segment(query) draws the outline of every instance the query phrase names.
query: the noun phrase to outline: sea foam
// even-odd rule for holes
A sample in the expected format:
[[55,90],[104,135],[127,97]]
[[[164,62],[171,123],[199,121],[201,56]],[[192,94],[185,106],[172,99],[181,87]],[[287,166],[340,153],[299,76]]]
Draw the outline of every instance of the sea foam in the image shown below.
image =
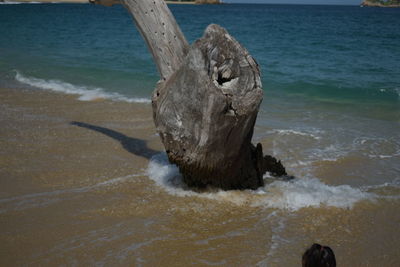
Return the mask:
[[151,103],[150,99],[144,98],[132,98],[124,96],[118,93],[112,92],[107,92],[102,88],[71,84],[63,81],[57,80],[46,80],[33,77],[28,77],[24,75],[17,71],[15,77],[15,79],[21,83],[26,84],[33,87],[45,90],[53,91],[68,94],[79,95],[78,100],[85,101],[90,101],[98,99],[110,99],[115,101],[119,101],[133,103]]
[[[308,207],[319,207],[323,206],[343,208],[352,208],[355,203],[367,199],[372,198],[373,194],[367,192],[360,189],[345,185],[334,186],[325,184],[315,178],[297,178],[290,181],[281,181],[275,180],[254,191],[250,190],[241,191],[237,190],[225,191],[217,190],[199,193],[188,189],[183,182],[178,169],[175,165],[169,163],[166,154],[162,153],[154,156],[150,161],[148,168],[148,176],[159,186],[171,194],[180,197],[197,197],[229,202],[238,205],[245,205],[255,207],[263,207],[294,211]],[[265,180],[273,180],[269,178]]]
[[400,87],[399,89],[398,87],[394,89],[397,94],[400,100]]
[[[280,135],[295,135],[307,137],[310,137],[317,140],[321,139],[321,137],[313,133],[304,132],[296,130],[290,129],[275,129],[268,132],[269,133],[276,133]],[[315,133],[320,133],[323,131],[318,130],[314,130]]]

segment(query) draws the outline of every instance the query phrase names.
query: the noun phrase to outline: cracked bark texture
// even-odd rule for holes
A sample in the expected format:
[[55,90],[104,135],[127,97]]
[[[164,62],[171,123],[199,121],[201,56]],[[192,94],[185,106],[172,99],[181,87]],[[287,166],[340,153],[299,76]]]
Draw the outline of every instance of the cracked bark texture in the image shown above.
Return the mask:
[[263,185],[263,174],[268,171],[277,176],[287,175],[281,163],[271,156],[263,156],[261,143],[254,146],[251,142],[255,122],[263,94],[258,64],[241,45],[221,27],[217,25],[208,26],[202,38],[189,46],[177,23],[163,0],[121,0],[122,4],[128,9],[153,56],[161,77],[152,97],[153,115],[157,130],[165,147],[169,160],[178,166],[187,185],[194,187],[213,186],[224,189],[255,189]]
[[[178,165],[186,183],[190,186],[204,187],[209,185],[224,189],[255,189],[263,185],[263,175],[271,164],[275,166],[279,162],[263,157],[261,144],[254,146],[251,142],[254,127],[259,107],[263,97],[259,68],[256,62],[242,46],[219,25],[209,25],[206,30],[203,37],[195,42],[190,48],[188,54],[180,67],[166,82],[160,83],[153,95],[153,113],[155,122],[162,141],[165,146],[170,161]],[[282,166],[272,173],[279,175],[287,174]]]

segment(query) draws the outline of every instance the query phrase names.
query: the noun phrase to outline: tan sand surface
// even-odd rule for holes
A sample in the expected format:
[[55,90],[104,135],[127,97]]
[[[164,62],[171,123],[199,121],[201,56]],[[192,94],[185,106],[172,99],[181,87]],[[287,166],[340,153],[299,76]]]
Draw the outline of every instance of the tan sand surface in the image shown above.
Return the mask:
[[[250,266],[298,266],[305,248],[314,242],[331,245],[336,254],[339,266],[397,266],[399,260],[399,199],[379,198],[372,201],[362,201],[350,209],[327,207],[307,208],[294,212],[253,205],[259,198],[258,194],[237,191],[198,195],[192,193],[185,196],[179,196],[154,183],[147,174],[149,158],[163,149],[153,125],[151,105],[97,100],[89,102],[78,101],[75,96],[36,90],[16,90],[2,88],[0,95],[0,266],[94,266],[185,266],[189,265]],[[398,196],[398,192],[380,192],[378,187],[377,193]]]
[[[32,193],[45,188],[56,189],[68,185],[85,185],[85,176],[123,176],[131,173],[136,169],[147,165],[148,157],[162,148],[152,122],[151,106],[147,104],[132,104],[108,101],[100,101],[87,102],[77,101],[74,96],[36,91],[20,91],[8,89],[0,89],[1,107],[1,137],[0,142],[2,150],[0,157],[1,171],[5,170],[12,181],[1,181],[1,187],[7,187],[7,194],[0,197]],[[28,185],[26,181],[30,181],[34,186]]]

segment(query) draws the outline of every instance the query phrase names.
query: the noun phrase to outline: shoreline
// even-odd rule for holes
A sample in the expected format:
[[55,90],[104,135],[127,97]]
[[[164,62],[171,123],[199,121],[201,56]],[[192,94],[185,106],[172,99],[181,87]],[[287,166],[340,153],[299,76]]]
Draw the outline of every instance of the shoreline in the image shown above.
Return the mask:
[[3,169],[9,178],[3,179],[2,184],[8,190],[1,192],[1,198],[46,191],[48,186],[62,191],[66,185],[81,185],[84,177],[122,176],[134,173],[148,165],[149,159],[153,154],[163,150],[152,119],[151,105],[139,103],[130,103],[107,100],[80,101],[73,95],[40,90],[0,88],[0,118],[2,126],[0,145],[3,153],[0,154],[0,163],[4,164]]
[[372,7],[389,8],[399,8],[400,6],[400,5],[396,4],[388,4],[386,5],[382,3],[378,2],[371,2],[368,0],[364,1],[359,5],[362,7]]
[[[346,262],[351,265],[364,264],[387,266],[400,259],[396,249],[399,239],[390,230],[395,229],[386,222],[398,220],[398,201],[378,201],[379,205],[367,202],[357,203],[354,208],[345,209],[323,206],[317,208],[309,207],[296,212],[296,216],[286,216],[284,211],[250,206],[249,201],[261,201],[260,196],[241,192],[230,192],[217,199],[200,198],[189,195],[182,197],[167,192],[152,181],[146,172],[150,157],[163,151],[161,142],[155,132],[150,105],[119,102],[109,100],[79,101],[76,96],[40,90],[0,88],[0,118],[3,127],[0,133],[0,175],[1,179],[0,210],[3,219],[0,225],[4,230],[0,237],[4,251],[0,264],[5,266],[24,265],[35,263],[45,265],[73,265],[73,261],[88,265],[96,261],[111,265],[119,264],[130,265],[139,255],[146,265],[159,265],[160,261],[181,265],[193,259],[194,254],[209,253],[209,247],[215,249],[218,255],[211,255],[210,260],[231,259],[226,265],[240,264],[253,266],[266,257],[276,260],[281,266],[295,266],[305,246],[324,236],[323,242],[333,246],[339,262]],[[266,250],[243,250],[242,246],[236,247],[237,242],[249,242],[253,248],[278,245],[273,256],[268,256]],[[268,233],[269,229],[279,229],[279,237],[293,241],[287,244],[275,243],[273,234],[260,238],[260,233]],[[148,244],[136,254],[123,251],[130,246],[138,247],[142,244]],[[368,257],[369,248],[386,257]],[[239,236],[230,235],[244,229],[251,229]],[[254,256],[253,260],[247,261],[240,253]],[[287,251],[295,251],[299,256],[287,257]],[[330,227],[338,222],[346,227]],[[348,247],[358,248],[357,252],[349,251]],[[371,246],[367,241],[385,246]],[[115,260],[120,254],[125,257],[119,261]],[[181,251],[178,258],[173,251]],[[316,220],[323,220],[318,224],[314,225]],[[227,236],[220,240],[216,236]],[[211,229],[204,232],[197,229]],[[156,258],[153,251],[159,251]],[[242,199],[246,202],[235,204]],[[275,216],[275,211],[283,215]],[[365,222],[375,221],[373,225]]]
[[168,4],[176,4],[189,5],[193,5],[197,4],[193,1],[164,1]]

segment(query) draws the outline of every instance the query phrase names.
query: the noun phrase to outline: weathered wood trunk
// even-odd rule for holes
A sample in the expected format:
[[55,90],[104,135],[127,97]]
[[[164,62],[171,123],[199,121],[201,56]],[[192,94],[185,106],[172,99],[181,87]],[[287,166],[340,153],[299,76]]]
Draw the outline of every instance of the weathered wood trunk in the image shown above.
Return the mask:
[[132,15],[152,54],[162,78],[153,94],[152,100],[154,121],[170,161],[178,165],[186,183],[190,186],[203,187],[210,185],[224,189],[254,189],[263,185],[263,174],[268,170],[274,175],[286,175],[284,167],[272,156],[263,156],[261,143],[254,147],[251,142],[258,110],[263,96],[259,69],[257,63],[241,45],[221,27],[217,25],[210,25],[206,30],[203,37],[189,47],[174,18],[163,0],[121,0]]
[[130,13],[132,15],[138,29],[146,42],[149,49],[152,54],[162,80],[166,80],[170,76],[179,68],[188,51],[189,46],[184,36],[164,0],[122,0],[121,2]]

